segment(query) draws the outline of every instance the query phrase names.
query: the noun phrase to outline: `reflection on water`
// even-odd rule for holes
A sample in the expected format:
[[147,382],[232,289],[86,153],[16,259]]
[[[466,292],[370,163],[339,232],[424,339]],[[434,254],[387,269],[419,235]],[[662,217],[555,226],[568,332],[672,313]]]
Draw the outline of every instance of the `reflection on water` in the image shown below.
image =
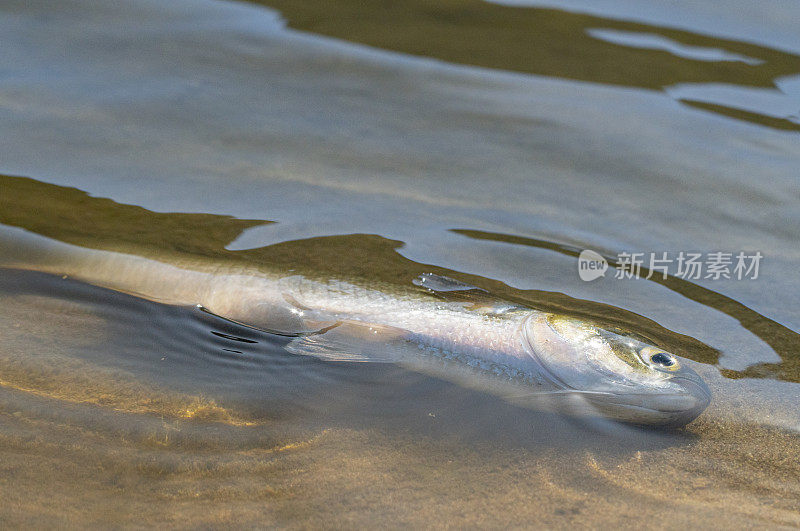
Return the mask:
[[[291,27],[386,49],[471,65],[602,83],[657,89],[685,83],[730,84],[772,88],[778,78],[800,72],[800,56],[761,46],[668,28],[552,9],[490,4],[480,0],[445,0],[434,2],[411,0],[389,3],[364,3],[357,0],[324,1],[324,16],[316,2],[299,2],[280,0],[255,0],[279,9]],[[695,107],[782,130],[800,130],[797,105],[786,117],[765,117],[717,102],[701,104],[688,101]]]
[[148,256],[169,253],[177,255],[219,258],[226,255],[225,246],[236,238],[244,229],[265,224],[270,221],[242,220],[227,216],[181,213],[157,213],[132,205],[122,205],[110,199],[92,197],[85,192],[74,188],[50,185],[28,178],[0,175],[0,223],[18,227],[50,238],[84,247]]
[[[244,525],[253,527],[498,526],[738,525],[800,525],[800,366],[796,275],[800,226],[797,136],[799,59],[792,47],[694,19],[671,30],[656,17],[625,22],[627,0],[604,1],[594,15],[457,0],[379,3],[266,0],[260,5],[199,0],[152,1],[8,0],[0,8],[0,161],[0,494],[0,522],[20,526]],[[408,286],[421,272],[450,275],[517,303],[569,313],[628,328],[687,358],[713,390],[708,411],[681,431],[652,431],[521,407],[480,391],[385,364],[328,363],[286,352],[287,338],[239,325],[195,308],[159,303],[34,270],[45,261],[19,234],[152,259],[206,272],[278,270]],[[765,257],[761,278],[752,282],[661,280],[581,282],[574,257],[588,247],[611,257],[616,251],[761,250]],[[790,20],[798,10],[785,4],[778,15]],[[679,18],[680,8],[667,6],[664,20]]]
[[736,61],[752,65],[762,64],[762,60],[727,52],[723,49],[692,46],[687,46],[680,43],[655,34],[609,30],[598,28],[586,30],[590,35],[596,38],[621,45],[637,48],[661,50],[667,51],[677,56],[702,61]]

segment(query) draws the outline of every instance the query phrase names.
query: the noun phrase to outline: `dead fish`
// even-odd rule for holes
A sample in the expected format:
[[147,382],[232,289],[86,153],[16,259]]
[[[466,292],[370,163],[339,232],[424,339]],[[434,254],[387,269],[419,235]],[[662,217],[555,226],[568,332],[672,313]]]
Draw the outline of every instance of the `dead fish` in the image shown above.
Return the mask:
[[607,418],[643,425],[682,426],[695,418],[709,405],[711,394],[703,380],[678,357],[653,345],[631,332],[608,328],[583,319],[536,310],[492,297],[486,290],[443,276],[427,273],[405,286],[283,274],[224,267],[193,267],[185,262],[172,264],[128,254],[78,247],[9,227],[3,227],[3,265],[28,268],[76,278],[89,283],[164,302],[197,305],[227,320],[293,337],[287,348],[290,352],[332,362],[360,362],[391,363],[457,380],[494,382],[484,387],[509,398],[561,395],[577,398]]

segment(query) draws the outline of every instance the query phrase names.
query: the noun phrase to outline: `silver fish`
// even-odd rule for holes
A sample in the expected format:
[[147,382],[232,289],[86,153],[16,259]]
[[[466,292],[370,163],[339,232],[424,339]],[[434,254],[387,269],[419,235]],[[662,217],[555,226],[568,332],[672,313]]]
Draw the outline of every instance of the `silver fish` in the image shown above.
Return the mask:
[[474,378],[513,384],[496,394],[512,396],[511,387],[522,396],[573,396],[608,418],[644,425],[681,426],[695,419],[710,403],[710,391],[701,378],[679,358],[628,332],[611,329],[577,318],[535,310],[493,298],[482,289],[442,276],[424,273],[411,286],[367,285],[335,279],[266,273],[262,270],[207,269],[114,252],[82,248],[9,227],[2,227],[0,264],[72,276],[87,282],[163,302],[198,305],[222,318],[294,337],[287,347],[288,351],[330,361],[388,362],[462,381]]

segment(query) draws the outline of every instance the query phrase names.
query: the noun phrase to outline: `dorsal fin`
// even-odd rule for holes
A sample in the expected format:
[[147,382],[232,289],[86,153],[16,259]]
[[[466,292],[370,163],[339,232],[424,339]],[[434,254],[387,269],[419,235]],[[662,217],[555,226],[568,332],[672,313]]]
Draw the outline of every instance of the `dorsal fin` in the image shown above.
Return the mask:
[[431,290],[431,291],[444,293],[458,291],[469,291],[474,290],[483,292],[487,292],[481,288],[444,276],[431,273],[424,273],[412,281],[416,285]]
[[484,289],[444,276],[431,273],[425,273],[413,280],[413,284],[427,289],[442,299],[466,304],[471,310],[488,315],[500,315],[512,311],[526,309],[518,305],[498,298]]

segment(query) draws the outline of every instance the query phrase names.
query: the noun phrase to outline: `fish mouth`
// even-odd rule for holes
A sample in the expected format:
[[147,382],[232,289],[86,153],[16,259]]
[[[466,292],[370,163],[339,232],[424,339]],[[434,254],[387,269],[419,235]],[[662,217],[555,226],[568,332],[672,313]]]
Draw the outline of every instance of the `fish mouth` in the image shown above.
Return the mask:
[[691,375],[675,377],[669,381],[680,389],[663,393],[592,393],[585,395],[585,399],[603,414],[616,420],[633,424],[671,428],[684,426],[699,416],[710,403],[711,393],[706,384],[692,371]]

